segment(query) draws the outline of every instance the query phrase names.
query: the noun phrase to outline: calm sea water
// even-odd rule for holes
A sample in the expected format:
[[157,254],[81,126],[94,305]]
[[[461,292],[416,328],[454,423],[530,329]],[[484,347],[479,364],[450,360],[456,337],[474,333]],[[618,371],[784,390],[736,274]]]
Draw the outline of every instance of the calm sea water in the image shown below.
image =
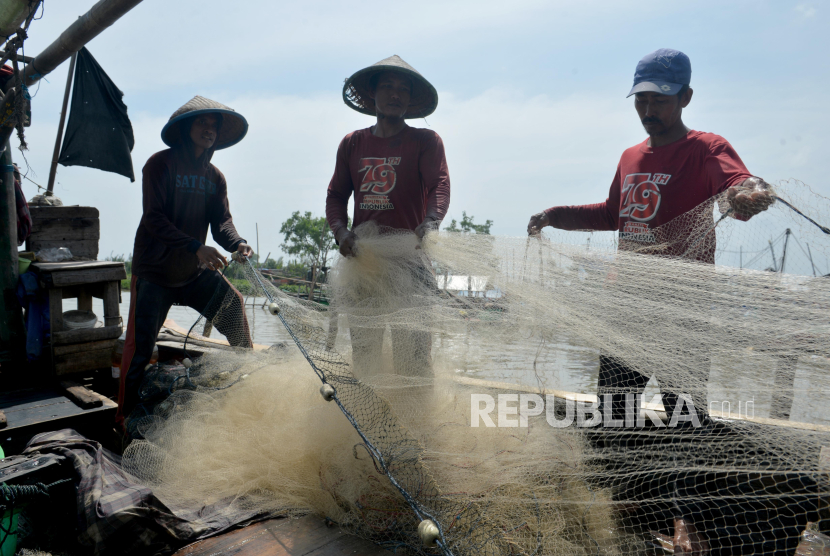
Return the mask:
[[[459,375],[507,383],[530,385],[588,394],[596,393],[598,373],[598,351],[584,346],[569,338],[561,338],[542,344],[538,338],[513,337],[496,345],[472,331],[462,334],[434,334],[432,352],[443,368],[449,368]],[[825,402],[830,394],[828,389],[814,386],[828,383],[824,377],[830,368],[827,359],[815,356],[807,360],[799,360],[795,383],[796,400],[790,420],[826,425],[830,425],[830,405]],[[768,417],[771,396],[768,386],[759,387],[757,378],[751,374],[739,375],[713,365],[710,376],[709,399],[719,410],[725,401],[734,413],[741,403],[752,402],[754,416]],[[246,310],[255,343],[269,345],[278,342],[293,342],[281,322],[262,308],[264,298],[249,298]],[[173,306],[167,316],[188,330],[199,316],[198,312],[187,307]],[[335,348],[343,354],[349,351],[348,330],[342,325]],[[128,317],[130,294],[122,291],[121,314],[126,323]],[[646,388],[645,399],[650,400],[660,392],[653,377]],[[103,314],[102,300],[93,299],[93,310],[100,318]],[[64,300],[64,310],[75,309],[74,300]],[[222,338],[221,334],[214,330],[211,337]],[[195,330],[201,332],[203,324],[199,323]]]

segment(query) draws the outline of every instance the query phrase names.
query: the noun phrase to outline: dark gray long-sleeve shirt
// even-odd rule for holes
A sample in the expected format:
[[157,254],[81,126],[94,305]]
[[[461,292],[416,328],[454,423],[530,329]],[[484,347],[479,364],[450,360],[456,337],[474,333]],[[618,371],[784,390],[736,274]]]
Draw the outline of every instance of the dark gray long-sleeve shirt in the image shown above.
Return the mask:
[[239,236],[233,222],[227,197],[227,185],[223,174],[212,164],[202,167],[191,157],[179,150],[168,149],[152,155],[143,168],[143,215],[136,234],[133,259],[133,274],[156,284],[168,287],[179,287],[192,281],[206,268],[199,263],[195,253],[206,240],[209,226],[215,241],[227,251],[235,251],[244,240]]

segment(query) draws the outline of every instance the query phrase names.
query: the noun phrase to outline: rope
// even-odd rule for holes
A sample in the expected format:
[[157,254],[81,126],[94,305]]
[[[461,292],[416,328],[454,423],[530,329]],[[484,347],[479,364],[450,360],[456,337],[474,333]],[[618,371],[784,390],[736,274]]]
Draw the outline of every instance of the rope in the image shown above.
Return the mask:
[[13,530],[13,523],[15,506],[24,503],[29,500],[39,498],[48,498],[50,495],[49,490],[58,485],[73,482],[68,478],[59,480],[49,484],[39,483],[28,485],[14,485],[0,484],[0,508],[4,509],[9,518],[9,525],[7,529],[0,521],[0,533],[2,533],[2,540],[0,540],[0,547],[4,546],[9,536],[17,534],[17,530]]
[[810,222],[816,226],[824,233],[830,235],[830,228],[821,225],[811,218],[806,215],[798,209],[791,204],[780,197],[773,195],[773,198],[779,201]]

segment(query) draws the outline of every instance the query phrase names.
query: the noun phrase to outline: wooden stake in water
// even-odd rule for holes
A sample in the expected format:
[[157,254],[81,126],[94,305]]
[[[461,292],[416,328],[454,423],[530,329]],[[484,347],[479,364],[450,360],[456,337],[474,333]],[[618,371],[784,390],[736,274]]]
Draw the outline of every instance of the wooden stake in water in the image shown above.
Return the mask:
[[812,271],[815,278],[816,275],[816,268],[813,262],[813,260],[809,244],[806,244],[808,252],[808,255],[811,263]]

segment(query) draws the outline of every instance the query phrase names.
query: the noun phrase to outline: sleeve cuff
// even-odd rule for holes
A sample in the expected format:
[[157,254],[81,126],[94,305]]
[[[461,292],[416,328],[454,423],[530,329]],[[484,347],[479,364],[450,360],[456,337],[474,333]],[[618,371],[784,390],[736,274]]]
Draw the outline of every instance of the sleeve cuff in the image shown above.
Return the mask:
[[202,245],[202,243],[195,239],[193,239],[188,245],[186,248],[187,252],[195,254]]

